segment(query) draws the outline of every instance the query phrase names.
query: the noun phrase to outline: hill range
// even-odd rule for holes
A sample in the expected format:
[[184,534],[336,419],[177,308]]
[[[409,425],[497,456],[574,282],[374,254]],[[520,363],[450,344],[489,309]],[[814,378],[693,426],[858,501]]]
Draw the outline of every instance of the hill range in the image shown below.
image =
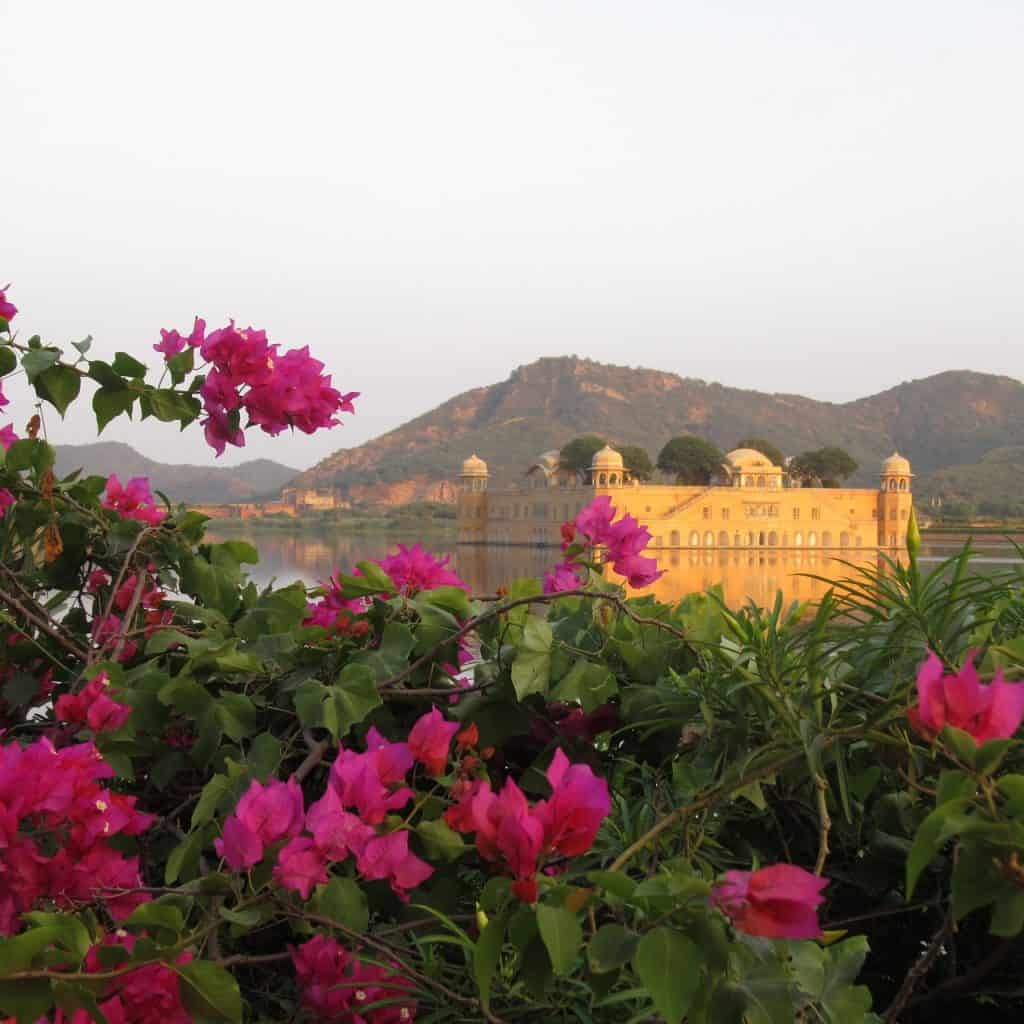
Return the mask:
[[62,476],[80,468],[87,473],[107,475],[115,471],[123,481],[136,476],[147,476],[153,489],[163,491],[172,500],[195,504],[216,504],[248,501],[277,495],[282,487],[298,473],[296,469],[265,459],[252,460],[233,467],[210,467],[182,464],[166,464],[147,458],[126,444],[118,442],[99,442],[85,445],[57,445],[56,473]]
[[574,357],[545,358],[514,370],[506,381],[462,393],[396,429],[357,447],[338,451],[298,477],[299,485],[336,488],[354,501],[371,505],[397,505],[416,500],[450,500],[462,460],[474,452],[489,463],[493,487],[516,480],[540,454],[584,433],[598,433],[613,443],[641,444],[654,458],[669,437],[692,432],[728,450],[744,437],[766,437],[789,455],[830,444],[846,448],[861,465],[850,485],[872,486],[882,459],[896,450],[910,458],[916,476],[915,491],[922,496],[966,497],[973,501],[1000,499],[1024,502],[1024,385],[1012,378],[969,371],[950,371],[898,385],[878,394],[844,403],[824,402],[802,396],[740,389],[659,371],[608,365]]

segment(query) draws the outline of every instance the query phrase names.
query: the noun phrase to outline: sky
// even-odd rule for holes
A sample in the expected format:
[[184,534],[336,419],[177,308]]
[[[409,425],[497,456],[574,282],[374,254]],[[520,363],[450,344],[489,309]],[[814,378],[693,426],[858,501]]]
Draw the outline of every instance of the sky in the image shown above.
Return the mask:
[[[470,388],[493,383],[541,356],[573,354],[622,365],[646,366],[731,385],[845,401],[950,368],[1024,376],[1024,142],[1019,101],[1024,92],[1024,5],[1018,1],[724,0],[714,5],[683,0],[451,0],[137,3],[120,0],[0,0],[0,286],[9,281],[21,333],[64,345],[91,333],[98,356],[122,349],[158,363],[159,328],[190,328],[194,315],[260,327],[286,348],[308,344],[344,391],[361,391],[356,414],[334,431],[271,438],[254,431],[221,464],[265,456],[304,469],[338,448],[360,444]],[[214,463],[199,430],[118,420],[103,433],[162,461]],[[86,402],[63,422],[47,413],[47,436],[59,443],[91,441],[95,428]],[[5,385],[16,425],[32,413],[23,385]]]

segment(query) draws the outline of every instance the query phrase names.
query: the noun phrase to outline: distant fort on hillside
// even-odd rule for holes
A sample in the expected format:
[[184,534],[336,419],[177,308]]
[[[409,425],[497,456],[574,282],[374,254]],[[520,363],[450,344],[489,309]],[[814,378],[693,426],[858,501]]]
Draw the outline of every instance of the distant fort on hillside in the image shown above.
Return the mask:
[[882,463],[879,489],[792,486],[784,468],[752,448],[731,450],[708,487],[642,483],[632,477],[619,452],[607,445],[595,454],[588,471],[581,475],[562,466],[557,450],[545,453],[526,471],[521,486],[490,491],[488,465],[474,454],[463,462],[457,499],[458,543],[492,545],[559,546],[562,526],[598,495],[609,495],[619,514],[631,514],[651,531],[651,548],[769,548],[896,549],[905,546],[912,499],[910,462],[896,452]]

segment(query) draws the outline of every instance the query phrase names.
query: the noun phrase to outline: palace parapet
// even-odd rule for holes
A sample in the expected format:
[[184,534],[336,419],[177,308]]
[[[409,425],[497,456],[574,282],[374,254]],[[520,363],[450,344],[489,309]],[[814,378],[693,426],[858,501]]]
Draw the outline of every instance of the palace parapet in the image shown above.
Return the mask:
[[620,454],[608,445],[596,453],[588,470],[581,476],[561,466],[557,451],[544,453],[526,472],[519,486],[490,490],[488,465],[474,454],[463,463],[457,505],[458,542],[462,544],[560,546],[561,527],[597,496],[608,494],[620,514],[631,514],[651,531],[651,548],[903,548],[912,504],[910,462],[896,452],[882,463],[879,489],[830,488],[790,486],[785,469],[752,448],[729,451],[719,472],[708,487],[642,483],[632,477]]

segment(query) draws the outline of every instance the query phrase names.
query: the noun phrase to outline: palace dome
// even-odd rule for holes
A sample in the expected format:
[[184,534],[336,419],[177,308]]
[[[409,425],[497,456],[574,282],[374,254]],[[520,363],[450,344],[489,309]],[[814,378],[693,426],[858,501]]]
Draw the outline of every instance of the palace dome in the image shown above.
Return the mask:
[[620,471],[624,469],[624,462],[621,454],[606,444],[603,448],[596,452],[592,459],[591,468],[592,471]]
[[480,459],[475,453],[462,462],[461,476],[466,477],[479,477],[488,476],[488,468],[485,461]]
[[748,448],[737,448],[727,453],[725,459],[733,468],[759,468],[772,467],[773,463],[766,455],[754,449]]
[[909,460],[895,452],[892,455],[883,461],[882,468],[883,475],[896,475],[907,476],[911,475],[911,469]]

